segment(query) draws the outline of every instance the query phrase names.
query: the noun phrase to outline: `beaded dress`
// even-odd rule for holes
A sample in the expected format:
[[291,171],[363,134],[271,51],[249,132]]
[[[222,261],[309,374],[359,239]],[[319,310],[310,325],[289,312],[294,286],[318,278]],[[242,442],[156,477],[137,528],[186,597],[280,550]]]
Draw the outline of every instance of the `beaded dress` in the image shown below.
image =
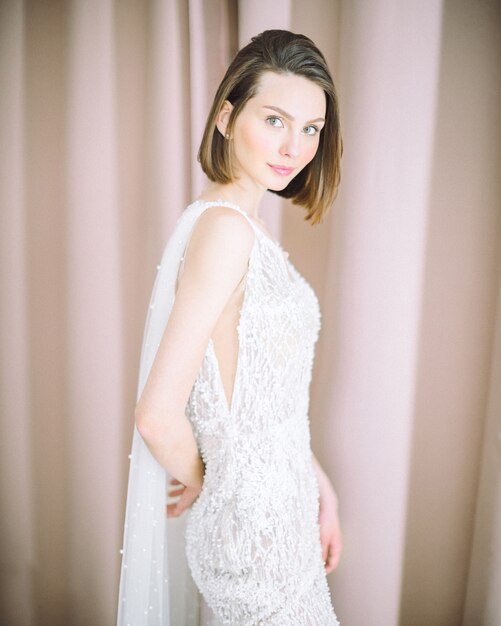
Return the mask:
[[[241,213],[253,227],[255,235],[245,278],[244,295],[238,325],[239,350],[232,396],[229,404],[223,387],[213,343],[211,338],[185,409],[206,468],[201,494],[185,514],[185,553],[190,572],[210,619],[188,622],[219,626],[338,626],[338,622],[331,603],[322,556],[318,521],[319,493],[311,456],[309,424],[309,391],[315,346],[320,327],[320,309],[313,290],[288,259],[279,244],[268,237],[240,207],[231,203],[197,201],[187,208],[198,215],[211,206],[227,206]],[[182,626],[189,621],[182,621],[165,621],[175,626]],[[151,620],[144,624],[162,623]]]

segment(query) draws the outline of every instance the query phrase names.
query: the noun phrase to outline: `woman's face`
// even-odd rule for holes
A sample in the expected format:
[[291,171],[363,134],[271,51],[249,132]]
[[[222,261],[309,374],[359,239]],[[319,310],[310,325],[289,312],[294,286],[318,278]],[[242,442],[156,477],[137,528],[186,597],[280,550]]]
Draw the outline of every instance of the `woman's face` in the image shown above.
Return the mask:
[[[326,107],[325,95],[321,87],[306,78],[296,75],[265,72],[259,82],[257,94],[246,103],[235,121],[231,137],[234,159],[234,168],[239,185],[247,189],[271,190],[278,191],[284,189],[289,183],[314,157],[318,148],[320,132],[325,123]],[[224,131],[232,106],[228,101],[223,108],[219,121],[218,127]]]

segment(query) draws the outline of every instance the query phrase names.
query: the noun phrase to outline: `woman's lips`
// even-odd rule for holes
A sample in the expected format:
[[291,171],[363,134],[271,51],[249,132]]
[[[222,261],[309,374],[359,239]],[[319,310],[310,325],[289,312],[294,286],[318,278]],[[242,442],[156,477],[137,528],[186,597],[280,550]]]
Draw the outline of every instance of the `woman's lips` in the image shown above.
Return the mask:
[[273,171],[277,174],[281,176],[287,176],[291,174],[294,169],[294,168],[290,167],[268,164]]

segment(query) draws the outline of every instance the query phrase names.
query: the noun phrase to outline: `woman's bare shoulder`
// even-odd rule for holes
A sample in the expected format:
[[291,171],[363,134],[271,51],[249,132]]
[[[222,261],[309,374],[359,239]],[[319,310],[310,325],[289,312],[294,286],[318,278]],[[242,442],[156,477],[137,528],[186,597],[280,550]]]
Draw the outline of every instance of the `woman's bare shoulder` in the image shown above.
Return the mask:
[[226,206],[215,205],[205,209],[198,219],[194,227],[189,247],[189,252],[193,256],[209,256],[227,262],[246,262],[250,254],[255,238],[254,229],[246,217],[238,211]]
[[205,209],[195,223],[185,255],[183,273],[186,278],[190,276],[199,283],[203,282],[207,284],[220,281],[224,277],[237,284],[247,269],[248,263],[255,237],[254,229],[245,216],[237,210],[223,206],[215,205]]
[[207,235],[218,236],[231,235],[238,238],[240,244],[245,244],[252,245],[254,238],[254,230],[248,219],[239,211],[230,207],[222,205],[215,205],[205,209],[197,221],[196,228],[200,231]]

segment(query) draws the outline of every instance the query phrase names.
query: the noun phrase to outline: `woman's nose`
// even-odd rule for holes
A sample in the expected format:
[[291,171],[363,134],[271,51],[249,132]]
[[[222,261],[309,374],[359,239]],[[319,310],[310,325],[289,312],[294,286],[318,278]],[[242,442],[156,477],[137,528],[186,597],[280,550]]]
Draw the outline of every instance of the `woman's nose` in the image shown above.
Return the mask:
[[290,133],[284,141],[281,147],[280,152],[281,156],[297,157],[299,154],[299,149],[300,151],[299,144],[300,138],[294,134]]

